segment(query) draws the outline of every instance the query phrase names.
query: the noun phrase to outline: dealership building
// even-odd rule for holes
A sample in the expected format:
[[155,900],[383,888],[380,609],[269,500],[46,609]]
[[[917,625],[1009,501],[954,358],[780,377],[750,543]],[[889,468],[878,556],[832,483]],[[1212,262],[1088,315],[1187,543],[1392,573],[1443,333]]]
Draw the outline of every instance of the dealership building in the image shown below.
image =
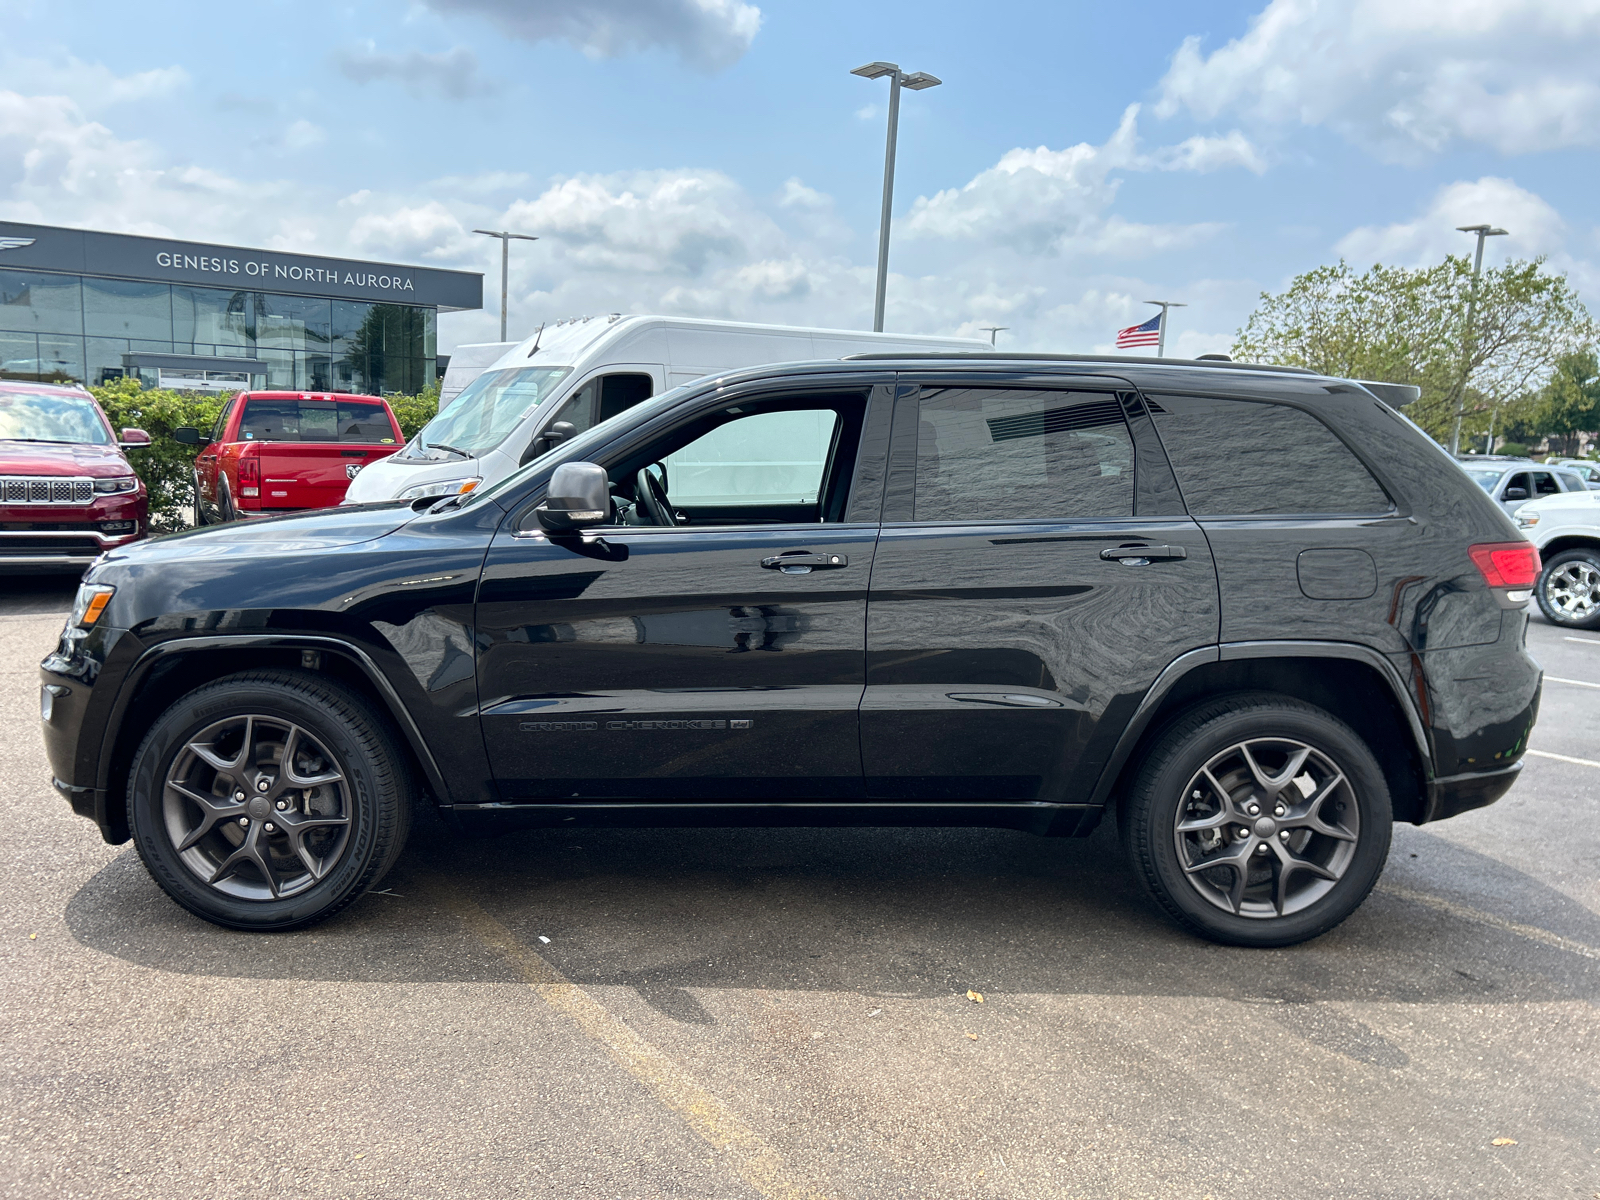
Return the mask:
[[237,390],[245,387],[366,393],[415,393],[438,378],[437,313],[481,308],[482,276],[478,273],[370,262],[0,221],[0,378],[97,383],[133,375],[151,386]]

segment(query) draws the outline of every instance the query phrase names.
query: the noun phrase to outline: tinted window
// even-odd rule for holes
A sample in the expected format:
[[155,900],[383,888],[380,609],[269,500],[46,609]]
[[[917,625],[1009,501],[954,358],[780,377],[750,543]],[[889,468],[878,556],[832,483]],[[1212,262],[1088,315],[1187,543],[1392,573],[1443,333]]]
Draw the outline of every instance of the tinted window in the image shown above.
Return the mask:
[[1586,490],[1584,480],[1576,474],[1571,472],[1557,472],[1558,476],[1564,485],[1565,490],[1572,491],[1581,491]]
[[350,402],[253,398],[246,402],[238,435],[241,441],[353,442],[391,444],[395,441],[393,429],[381,405]]
[[1151,398],[1150,407],[1191,514],[1213,516],[1269,514],[1359,514],[1385,512],[1393,505],[1360,461],[1322,422],[1307,412],[1277,404],[1249,401],[1160,395]]
[[1547,472],[1532,472],[1535,495],[1548,495],[1559,494],[1561,490],[1553,475]]
[[214,443],[220,442],[225,434],[230,415],[237,401],[236,399],[230,399],[223,404],[216,423],[210,435],[210,441]]
[[1116,397],[1101,393],[1013,389],[936,389],[923,392],[919,413],[914,517],[915,521],[1078,518],[1132,516],[1134,459],[1132,441]]
[[688,507],[817,504],[838,415],[833,408],[751,414],[723,424],[665,457],[671,502]]

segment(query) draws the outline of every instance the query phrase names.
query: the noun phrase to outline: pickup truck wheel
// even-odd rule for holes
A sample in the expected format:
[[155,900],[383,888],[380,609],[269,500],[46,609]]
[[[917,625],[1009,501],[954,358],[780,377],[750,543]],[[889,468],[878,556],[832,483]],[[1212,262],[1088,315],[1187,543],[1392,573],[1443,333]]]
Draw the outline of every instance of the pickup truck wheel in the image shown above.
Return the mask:
[[205,526],[211,523],[208,519],[201,494],[198,476],[196,472],[192,477],[193,491],[193,502],[196,526]]
[[1558,553],[1544,564],[1535,589],[1538,605],[1546,617],[1554,624],[1569,628],[1588,630],[1600,628],[1600,549],[1580,548]]
[[360,695],[305,671],[253,671],[225,678],[187,694],[160,716],[140,746],[129,772],[128,818],[135,844],[154,880],[180,905],[217,925],[256,931],[295,929],[326,919],[368,891],[397,859],[409,828],[408,774],[386,722]]
[[218,501],[219,519],[221,523],[231,522],[238,519],[238,514],[233,503],[230,490],[225,477],[218,476]]
[[1387,858],[1392,826],[1391,799],[1381,770],[1369,749],[1349,727],[1323,710],[1274,694],[1239,694],[1203,704],[1178,718],[1154,743],[1122,808],[1121,833],[1134,870],[1162,908],[1185,929],[1217,942],[1252,947],[1286,946],[1315,937],[1339,924],[1361,904],[1378,879]]

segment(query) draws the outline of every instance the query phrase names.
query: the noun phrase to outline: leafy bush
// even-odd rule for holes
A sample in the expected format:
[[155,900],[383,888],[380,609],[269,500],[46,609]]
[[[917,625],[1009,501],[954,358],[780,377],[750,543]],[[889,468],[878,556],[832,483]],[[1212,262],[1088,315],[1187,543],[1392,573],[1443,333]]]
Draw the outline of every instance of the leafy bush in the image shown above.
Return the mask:
[[1513,457],[1526,457],[1529,448],[1525,445],[1517,442],[1506,442],[1501,444],[1495,453]]
[[136,379],[124,379],[90,388],[119,434],[124,427],[141,428],[151,435],[151,446],[127,451],[127,457],[145,483],[150,495],[150,518],[153,529],[167,531],[187,527],[193,496],[193,463],[200,448],[179,443],[172,439],[172,431],[181,426],[193,426],[208,434],[216,420],[228,395],[160,389],[143,390]]
[[[154,531],[171,531],[187,527],[192,519],[194,461],[201,448],[179,443],[172,438],[173,429],[184,426],[196,427],[206,437],[231,394],[222,394],[142,388],[137,380],[129,378],[90,388],[118,432],[127,427],[144,429],[152,438],[151,446],[126,452],[137,474],[143,479],[150,494],[150,520]],[[439,390],[437,383],[420,394],[386,396],[407,441],[438,412]]]

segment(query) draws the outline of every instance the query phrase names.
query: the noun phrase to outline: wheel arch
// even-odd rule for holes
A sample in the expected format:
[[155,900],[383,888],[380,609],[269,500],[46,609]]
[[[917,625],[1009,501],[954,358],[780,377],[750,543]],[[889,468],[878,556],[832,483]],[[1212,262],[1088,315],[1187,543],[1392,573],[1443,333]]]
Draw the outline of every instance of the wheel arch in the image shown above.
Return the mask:
[[1373,750],[1389,787],[1395,820],[1421,824],[1426,814],[1427,785],[1434,773],[1427,733],[1397,671],[1379,652],[1358,644],[1323,642],[1249,642],[1202,648],[1179,657],[1159,676],[1140,703],[1101,774],[1091,801],[1096,807],[1119,804],[1125,786],[1144,759],[1144,752],[1182,712],[1201,701],[1232,692],[1275,692],[1316,705],[1349,724]]
[[118,845],[128,839],[124,786],[135,752],[154,722],[177,698],[209,682],[246,670],[261,668],[306,668],[306,655],[316,655],[314,668],[364,695],[389,717],[417,778],[423,780],[436,804],[447,803],[451,794],[429,747],[392,685],[362,649],[336,638],[307,635],[222,635],[173,640],[150,648],[134,663],[117,698],[102,746],[97,786],[105,796],[106,840]]
[[1563,534],[1551,539],[1549,543],[1539,547],[1542,562],[1547,563],[1557,555],[1570,550],[1587,550],[1600,553],[1600,536],[1581,534]]

